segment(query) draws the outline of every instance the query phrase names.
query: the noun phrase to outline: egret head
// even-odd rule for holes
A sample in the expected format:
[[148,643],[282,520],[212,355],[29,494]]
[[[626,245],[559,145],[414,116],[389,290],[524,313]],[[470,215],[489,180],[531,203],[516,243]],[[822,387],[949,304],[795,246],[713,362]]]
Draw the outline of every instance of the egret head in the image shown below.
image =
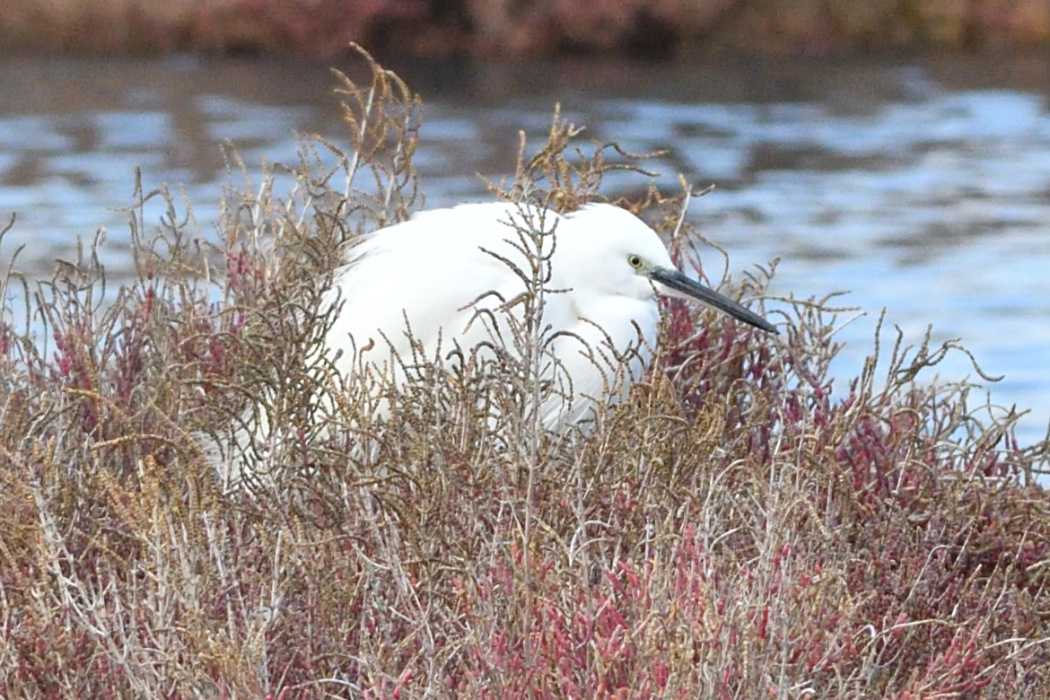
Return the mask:
[[699,302],[728,314],[737,319],[771,333],[778,332],[771,323],[734,301],[691,279],[676,269],[664,244],[653,230],[630,212],[615,206],[599,204],[587,206],[569,217],[570,224],[580,228],[582,235],[574,235],[565,243],[570,246],[587,245],[587,251],[581,251],[574,256],[579,264],[590,265],[594,285],[610,294],[638,299],[655,299],[656,294]]

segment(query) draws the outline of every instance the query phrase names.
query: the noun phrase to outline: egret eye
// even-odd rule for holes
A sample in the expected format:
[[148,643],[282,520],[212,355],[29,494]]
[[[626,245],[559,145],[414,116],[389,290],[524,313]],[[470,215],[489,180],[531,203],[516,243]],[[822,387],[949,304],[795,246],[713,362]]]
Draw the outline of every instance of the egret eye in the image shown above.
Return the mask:
[[638,270],[642,269],[644,264],[642,258],[637,255],[633,254],[629,255],[627,259],[630,266]]

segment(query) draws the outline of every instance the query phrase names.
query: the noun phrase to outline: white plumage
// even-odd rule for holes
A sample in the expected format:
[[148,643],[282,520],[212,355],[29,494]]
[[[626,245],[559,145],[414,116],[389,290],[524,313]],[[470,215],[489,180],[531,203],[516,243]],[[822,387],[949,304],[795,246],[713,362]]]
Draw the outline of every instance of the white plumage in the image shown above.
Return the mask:
[[617,385],[624,393],[640,375],[656,341],[659,318],[658,293],[693,299],[720,309],[752,325],[775,332],[767,321],[676,271],[665,246],[653,230],[626,210],[607,204],[592,204],[565,216],[549,210],[506,203],[485,203],[421,212],[405,222],[372,232],[351,248],[347,265],[336,273],[321,310],[337,305],[337,315],[325,339],[326,352],[339,353],[334,367],[351,382],[365,371],[399,384],[407,379],[404,367],[415,356],[409,338],[413,338],[426,361],[442,358],[457,347],[466,353],[486,343],[518,353],[512,327],[525,321],[522,297],[529,290],[536,260],[549,256],[538,268],[544,291],[538,328],[549,349],[538,379],[553,380],[556,389],[540,408],[541,421],[550,430],[583,419],[598,401],[616,401],[605,393]]

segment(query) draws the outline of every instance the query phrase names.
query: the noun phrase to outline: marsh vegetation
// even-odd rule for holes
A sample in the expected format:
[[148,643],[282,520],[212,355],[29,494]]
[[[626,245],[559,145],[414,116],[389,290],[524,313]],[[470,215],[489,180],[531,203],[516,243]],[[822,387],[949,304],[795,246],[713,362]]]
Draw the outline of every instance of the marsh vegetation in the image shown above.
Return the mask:
[[[1008,697],[1050,684],[1050,505],[1035,478],[1047,467],[1048,444],[1019,445],[1012,433],[1015,414],[990,413],[974,385],[934,379],[944,353],[966,351],[882,330],[875,342],[894,345],[887,365],[870,360],[858,376],[832,386],[828,370],[845,310],[833,299],[766,299],[766,312],[782,329],[778,342],[714,314],[669,301],[654,364],[626,402],[600,415],[592,431],[563,434],[538,431],[521,398],[538,390],[527,367],[512,364],[465,377],[438,366],[397,396],[396,421],[370,422],[365,397],[354,397],[317,349],[327,321],[312,316],[344,246],[365,231],[404,218],[423,204],[412,163],[423,107],[398,77],[373,64],[370,85],[338,78],[348,124],[346,144],[304,139],[292,192],[274,192],[267,178],[226,192],[217,246],[197,226],[189,203],[166,191],[140,191],[140,201],[167,200],[169,214],[159,223],[129,211],[139,280],[110,296],[92,244],[40,284],[8,271],[5,285],[22,285],[26,308],[5,307],[0,333],[0,693],[5,697]],[[566,208],[601,197],[602,172],[630,167],[644,184],[644,164],[612,146],[590,145],[555,114],[547,144],[524,144],[514,180],[492,184],[493,196]],[[226,489],[204,444],[223,439],[262,405],[280,420],[280,468],[264,481]],[[695,236],[680,219],[687,195],[650,190],[628,205],[665,233],[686,265]],[[735,298],[761,298],[772,264],[720,288]],[[477,408],[479,395],[500,404],[502,421]],[[365,453],[349,449],[364,434],[376,448]],[[333,409],[319,414],[317,396],[330,396]],[[231,152],[232,183],[242,170]]]

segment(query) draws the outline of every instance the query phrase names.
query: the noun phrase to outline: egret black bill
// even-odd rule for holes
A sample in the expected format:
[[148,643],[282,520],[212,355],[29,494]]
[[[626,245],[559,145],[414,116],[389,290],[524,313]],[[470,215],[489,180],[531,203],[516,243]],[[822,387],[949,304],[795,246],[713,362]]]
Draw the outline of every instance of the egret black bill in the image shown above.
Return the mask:
[[739,320],[771,333],[778,333],[775,327],[762,317],[728,298],[689,278],[679,271],[660,267],[650,271],[650,278],[677,292],[681,295],[695,300],[719,310]]

